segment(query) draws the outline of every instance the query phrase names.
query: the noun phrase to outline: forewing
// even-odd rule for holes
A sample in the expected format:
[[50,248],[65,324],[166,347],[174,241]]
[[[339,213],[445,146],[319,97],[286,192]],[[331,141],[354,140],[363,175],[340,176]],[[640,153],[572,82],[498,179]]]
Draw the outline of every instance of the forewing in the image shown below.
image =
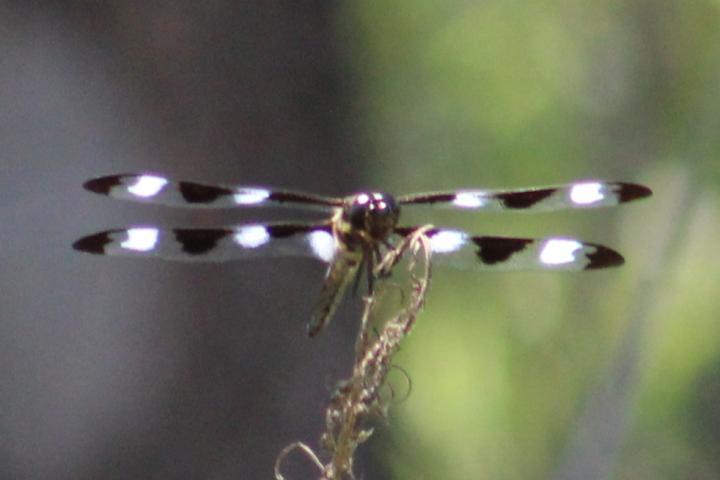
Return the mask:
[[548,211],[568,209],[582,209],[612,206],[648,197],[652,194],[651,190],[643,185],[621,182],[586,181],[566,185],[513,190],[463,190],[457,191],[406,195],[398,198],[400,205],[426,205],[473,210],[496,211],[518,210],[537,211]]
[[196,208],[224,208],[262,206],[297,206],[301,207],[327,209],[341,205],[342,200],[298,192],[284,191],[258,187],[212,185],[193,182],[172,180],[160,175],[152,174],[119,174],[91,179],[82,186],[89,191],[114,198],[146,203],[177,207]]

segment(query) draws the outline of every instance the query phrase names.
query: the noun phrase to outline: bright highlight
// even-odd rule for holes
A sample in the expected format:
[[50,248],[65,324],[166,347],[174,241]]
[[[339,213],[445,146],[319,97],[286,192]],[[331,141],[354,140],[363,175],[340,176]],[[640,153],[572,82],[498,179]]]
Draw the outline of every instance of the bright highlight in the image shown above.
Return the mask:
[[576,262],[576,252],[583,249],[582,245],[579,241],[564,239],[549,239],[542,247],[540,255],[540,261],[545,264],[550,265],[559,265]]
[[593,182],[591,183],[583,183],[575,185],[571,188],[570,194],[570,198],[573,203],[581,205],[589,205],[600,202],[606,198],[602,191],[603,185],[597,182]]
[[456,251],[466,244],[468,235],[464,232],[451,230],[445,230],[437,233],[430,238],[430,242],[431,250],[436,253],[448,253]]
[[249,226],[239,227],[234,235],[234,239],[236,243],[245,248],[256,248],[266,243],[270,240],[270,236],[266,228],[260,225],[253,225]]
[[127,188],[128,192],[136,196],[144,198],[152,197],[159,193],[168,182],[168,180],[161,177],[150,175],[143,175],[138,177],[135,183]]
[[270,192],[268,190],[255,188],[243,188],[237,190],[233,196],[234,200],[237,204],[244,205],[251,205],[258,204],[263,202],[270,196]]
[[159,230],[155,228],[131,228],[126,231],[127,239],[120,244],[121,248],[134,251],[142,252],[146,252],[154,249],[157,243],[159,234]]

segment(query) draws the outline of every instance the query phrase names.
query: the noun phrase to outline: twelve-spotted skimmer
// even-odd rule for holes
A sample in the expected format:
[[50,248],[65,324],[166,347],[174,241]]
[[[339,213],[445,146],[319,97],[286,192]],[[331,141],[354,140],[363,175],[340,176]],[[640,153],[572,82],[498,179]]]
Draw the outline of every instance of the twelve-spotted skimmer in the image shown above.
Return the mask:
[[[512,190],[464,190],[452,192],[413,194],[396,197],[382,192],[364,192],[340,198],[254,187],[209,185],[183,181],[174,181],[155,174],[124,174],[91,179],[84,184],[86,190],[116,198],[177,207],[218,208],[264,206],[292,206],[321,209],[330,213],[331,217],[318,223],[258,223],[216,228],[177,228],[135,227],[103,231],[80,239],[73,244],[74,249],[94,254],[137,257],[159,257],[164,259],[186,261],[226,261],[267,256],[299,256],[316,258],[329,264],[320,299],[308,329],[310,337],[319,333],[331,318],[347,286],[365,269],[371,290],[374,268],[380,260],[382,250],[392,247],[392,236],[406,237],[418,228],[398,225],[401,206],[431,205],[470,210],[497,211],[519,210],[542,211],[604,207],[648,197],[652,190],[639,184],[615,182],[588,181],[559,186]],[[433,264],[493,271],[524,270],[593,270],[621,265],[624,261],[620,254],[607,247],[570,238],[552,237],[538,239],[472,235],[456,229],[432,228],[427,231]]]

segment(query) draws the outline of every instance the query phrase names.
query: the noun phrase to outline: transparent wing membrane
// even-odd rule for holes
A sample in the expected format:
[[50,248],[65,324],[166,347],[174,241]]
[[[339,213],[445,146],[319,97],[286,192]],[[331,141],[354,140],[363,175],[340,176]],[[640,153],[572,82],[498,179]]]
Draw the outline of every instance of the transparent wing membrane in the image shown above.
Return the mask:
[[128,257],[154,257],[169,260],[195,262],[219,262],[261,257],[292,256],[315,258],[327,263],[332,260],[336,245],[329,225],[275,224],[250,224],[225,228],[191,229],[165,229],[153,227],[142,227],[108,230],[81,238],[73,244],[73,249],[93,254]]
[[400,205],[429,205],[441,207],[472,210],[495,211],[522,210],[533,211],[549,211],[569,209],[583,209],[613,206],[651,196],[651,190],[641,185],[632,183],[587,181],[567,185],[513,190],[461,190],[454,192],[444,192],[406,195],[398,198]]
[[[432,229],[427,232],[430,242],[433,264],[450,266],[462,269],[473,269],[489,271],[572,271],[602,269],[622,265],[625,261],[619,253],[605,246],[564,237],[526,238],[488,236],[473,236],[459,230],[443,229]],[[411,228],[399,228],[396,232],[405,236],[414,230]]]
[[197,208],[229,208],[263,206],[290,206],[327,209],[341,205],[343,200],[298,192],[276,190],[258,187],[213,185],[184,181],[175,181],[156,174],[122,174],[96,178],[85,182],[84,188],[95,193],[125,200],[176,207]]

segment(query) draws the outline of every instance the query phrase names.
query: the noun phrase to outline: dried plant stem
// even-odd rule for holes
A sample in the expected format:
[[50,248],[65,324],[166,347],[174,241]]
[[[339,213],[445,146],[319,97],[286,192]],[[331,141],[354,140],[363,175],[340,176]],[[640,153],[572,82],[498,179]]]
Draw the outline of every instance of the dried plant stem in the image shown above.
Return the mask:
[[289,453],[294,450],[299,449],[303,451],[307,457],[311,459],[321,472],[325,470],[325,467],[310,447],[302,442],[294,442],[284,448],[278,456],[275,463],[274,468],[275,476],[277,480],[284,480],[284,476],[280,472],[280,466]]
[[299,448],[318,466],[321,472],[320,480],[354,480],[353,459],[357,447],[371,436],[373,430],[364,426],[366,420],[373,418],[386,418],[389,399],[383,397],[381,391],[386,382],[392,359],[404,337],[409,334],[424,303],[426,293],[430,283],[431,269],[429,240],[425,233],[430,226],[426,226],[405,237],[399,245],[388,251],[373,273],[379,278],[386,277],[407,251],[411,252],[408,261],[409,287],[400,291],[409,290],[409,302],[387,318],[377,330],[373,328],[373,318],[384,291],[381,285],[372,296],[364,297],[364,307],[357,339],[355,357],[351,377],[338,383],[326,412],[326,429],[321,438],[321,444],[330,455],[330,462],[323,466],[316,454],[303,443],[297,442],[285,448],[278,458],[275,468],[275,480],[285,480],[279,471],[280,463],[290,451]]

